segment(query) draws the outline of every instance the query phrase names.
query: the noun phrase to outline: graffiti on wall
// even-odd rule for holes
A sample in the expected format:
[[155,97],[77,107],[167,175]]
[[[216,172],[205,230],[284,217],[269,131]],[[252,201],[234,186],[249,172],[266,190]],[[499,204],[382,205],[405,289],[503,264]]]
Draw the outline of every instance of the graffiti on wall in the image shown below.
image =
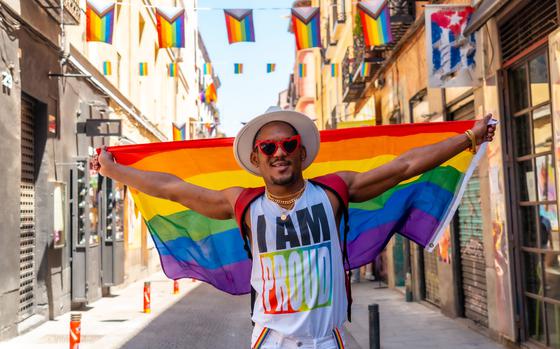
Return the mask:
[[451,250],[451,239],[450,228],[448,227],[445,231],[438,245],[438,259],[439,261],[444,263],[451,264],[452,251]]

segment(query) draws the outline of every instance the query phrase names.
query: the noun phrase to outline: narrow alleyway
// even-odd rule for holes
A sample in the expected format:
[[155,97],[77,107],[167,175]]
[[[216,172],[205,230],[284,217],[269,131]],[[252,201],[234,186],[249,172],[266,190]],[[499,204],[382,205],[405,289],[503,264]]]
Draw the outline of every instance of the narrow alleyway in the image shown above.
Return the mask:
[[[207,284],[181,279],[180,295],[172,295],[172,282],[160,272],[148,278],[152,283],[152,314],[144,314],[141,310],[142,280],[114,292],[112,297],[105,297],[91,305],[82,312],[82,342],[79,349],[146,349],[150,348],[167,349],[210,349],[249,348],[251,325],[249,317],[249,296],[232,296],[222,292]],[[369,349],[367,305],[374,303],[379,304],[381,323],[381,343],[383,349],[419,348],[490,349],[503,348],[499,344],[467,327],[464,322],[448,318],[436,310],[416,302],[406,303],[401,292],[389,289],[380,289],[377,282],[364,282],[353,285],[354,300],[352,314],[353,322],[346,325],[346,349]],[[50,349],[67,347],[69,317],[68,313],[10,341],[0,343],[0,349],[17,349],[21,348]]]

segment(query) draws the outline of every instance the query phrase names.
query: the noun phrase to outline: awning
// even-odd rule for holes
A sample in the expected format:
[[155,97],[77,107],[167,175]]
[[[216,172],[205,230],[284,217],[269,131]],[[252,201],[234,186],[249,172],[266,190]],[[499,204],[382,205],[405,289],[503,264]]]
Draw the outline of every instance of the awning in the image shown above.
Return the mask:
[[464,31],[464,35],[466,36],[471,34],[482,27],[490,18],[506,4],[507,4],[508,0],[482,0],[477,8],[473,14],[467,26]]
[[347,121],[337,123],[337,128],[349,128],[367,126],[374,126],[375,124],[375,120],[373,119],[369,119],[367,120]]

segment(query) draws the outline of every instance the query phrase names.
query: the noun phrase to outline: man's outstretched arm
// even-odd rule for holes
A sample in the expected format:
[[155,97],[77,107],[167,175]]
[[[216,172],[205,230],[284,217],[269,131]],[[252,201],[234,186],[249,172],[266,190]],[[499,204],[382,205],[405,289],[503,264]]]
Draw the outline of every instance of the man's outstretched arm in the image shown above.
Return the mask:
[[234,217],[234,204],[242,188],[236,187],[226,189],[219,191],[205,188],[185,182],[180,178],[170,174],[165,173],[139,170],[128,166],[124,166],[114,162],[112,155],[103,149],[98,157],[94,159],[93,166],[103,175],[111,178],[135,189],[152,196],[177,202],[205,216],[215,219],[229,219]]
[[[369,171],[362,173],[347,171],[337,173],[345,180],[348,186],[350,195],[350,201],[355,202],[361,202],[369,200],[381,194],[401,182],[430,170],[438,166],[468,148],[471,144],[468,135],[461,134],[437,143],[412,149],[402,154],[391,162]],[[495,130],[495,125],[487,125],[492,115],[488,115],[475,123],[473,130],[478,145],[485,141],[492,141]]]

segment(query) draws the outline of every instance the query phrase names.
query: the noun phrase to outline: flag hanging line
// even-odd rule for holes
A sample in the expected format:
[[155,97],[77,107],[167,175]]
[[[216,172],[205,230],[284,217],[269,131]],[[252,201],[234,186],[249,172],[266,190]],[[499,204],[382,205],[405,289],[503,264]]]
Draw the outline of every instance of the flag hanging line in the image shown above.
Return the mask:
[[[138,7],[149,8],[168,7],[172,6],[150,5],[143,5],[127,2],[115,2],[115,6],[123,6]],[[222,11],[227,10],[232,8],[230,7],[196,7],[192,9],[195,11]],[[250,8],[255,11],[278,10],[290,10],[294,7],[260,7],[256,8]],[[352,1],[350,4],[355,5],[359,3],[359,1]],[[80,10],[85,14],[86,10],[80,7]],[[188,10],[187,7],[183,9]]]

